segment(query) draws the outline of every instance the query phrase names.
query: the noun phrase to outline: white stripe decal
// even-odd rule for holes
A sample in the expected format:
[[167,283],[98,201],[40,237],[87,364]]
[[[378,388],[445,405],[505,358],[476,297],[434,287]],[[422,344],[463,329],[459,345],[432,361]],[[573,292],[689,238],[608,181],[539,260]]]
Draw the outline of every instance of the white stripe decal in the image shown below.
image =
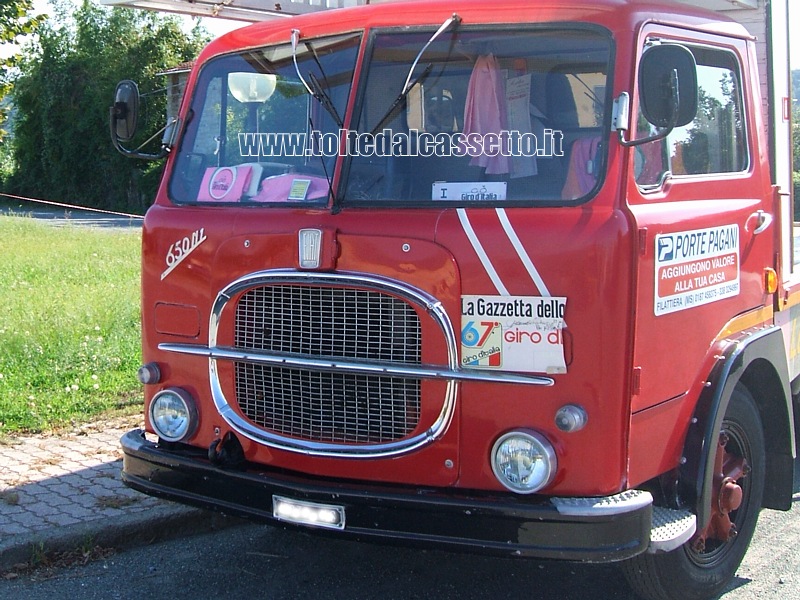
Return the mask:
[[468,219],[465,209],[457,209],[458,216],[464,230],[488,275],[494,284],[498,292],[502,295],[506,296],[510,295],[500,278],[478,238]]
[[504,209],[498,208],[496,211],[505,232],[537,288],[542,296],[547,297],[551,296],[544,282],[522,244],[511,224]]

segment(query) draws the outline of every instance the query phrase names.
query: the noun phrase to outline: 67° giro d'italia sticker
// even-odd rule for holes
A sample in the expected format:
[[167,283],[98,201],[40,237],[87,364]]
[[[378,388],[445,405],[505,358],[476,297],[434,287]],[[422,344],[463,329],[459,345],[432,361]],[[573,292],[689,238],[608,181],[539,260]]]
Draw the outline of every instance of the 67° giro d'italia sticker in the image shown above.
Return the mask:
[[463,295],[461,301],[462,306],[461,341],[461,365],[465,368],[490,369],[536,373],[566,373],[563,342],[564,317],[566,302],[566,297],[510,296],[486,295]]

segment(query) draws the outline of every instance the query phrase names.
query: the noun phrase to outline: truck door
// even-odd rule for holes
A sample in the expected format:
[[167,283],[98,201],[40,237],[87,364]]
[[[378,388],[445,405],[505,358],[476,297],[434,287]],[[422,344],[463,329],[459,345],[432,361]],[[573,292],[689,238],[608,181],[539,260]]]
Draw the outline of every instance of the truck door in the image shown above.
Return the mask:
[[[633,372],[633,413],[681,396],[706,375],[701,370],[715,340],[725,336],[731,319],[767,305],[770,312],[751,315],[752,325],[771,317],[771,298],[764,295],[764,268],[774,267],[775,243],[771,221],[773,206],[764,153],[758,151],[764,132],[744,40],[678,32],[670,28],[652,26],[643,30],[641,52],[653,44],[677,43],[686,46],[695,57],[698,85],[698,110],[693,122],[673,130],[667,138],[631,148],[627,198],[638,230],[639,248]],[[634,102],[634,137],[646,137],[654,130],[642,117]],[[741,318],[734,327],[744,328]]]

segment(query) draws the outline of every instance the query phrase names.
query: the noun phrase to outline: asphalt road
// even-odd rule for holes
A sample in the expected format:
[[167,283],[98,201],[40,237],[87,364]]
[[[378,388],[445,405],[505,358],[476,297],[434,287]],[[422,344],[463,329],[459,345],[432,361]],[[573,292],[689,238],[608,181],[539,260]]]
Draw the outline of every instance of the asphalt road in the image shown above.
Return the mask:
[[62,209],[47,207],[34,207],[29,209],[21,207],[0,207],[0,215],[13,216],[20,216],[38,219],[55,226],[81,226],[105,228],[128,229],[133,231],[141,229],[143,219],[136,217],[128,217],[74,209]]
[[[436,551],[364,544],[259,525],[244,525],[214,533],[183,538],[129,550],[99,561],[46,574],[41,572],[10,581],[0,581],[0,599],[50,600],[55,599],[110,600],[235,598],[355,600],[379,598],[383,600],[434,598],[438,600],[501,599],[586,600],[634,599],[620,571],[613,565],[594,565],[493,558]],[[762,511],[755,539],[730,589],[722,597],[726,600],[800,599],[800,461],[796,462],[794,508],[791,512]]]

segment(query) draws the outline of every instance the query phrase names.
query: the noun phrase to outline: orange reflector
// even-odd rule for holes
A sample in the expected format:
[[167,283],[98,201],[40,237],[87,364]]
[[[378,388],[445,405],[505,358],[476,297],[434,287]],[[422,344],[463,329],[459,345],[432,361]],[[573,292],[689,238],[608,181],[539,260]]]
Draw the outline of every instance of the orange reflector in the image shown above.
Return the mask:
[[768,267],[764,269],[764,284],[765,292],[771,294],[776,292],[778,288],[778,279],[776,271],[773,269]]

